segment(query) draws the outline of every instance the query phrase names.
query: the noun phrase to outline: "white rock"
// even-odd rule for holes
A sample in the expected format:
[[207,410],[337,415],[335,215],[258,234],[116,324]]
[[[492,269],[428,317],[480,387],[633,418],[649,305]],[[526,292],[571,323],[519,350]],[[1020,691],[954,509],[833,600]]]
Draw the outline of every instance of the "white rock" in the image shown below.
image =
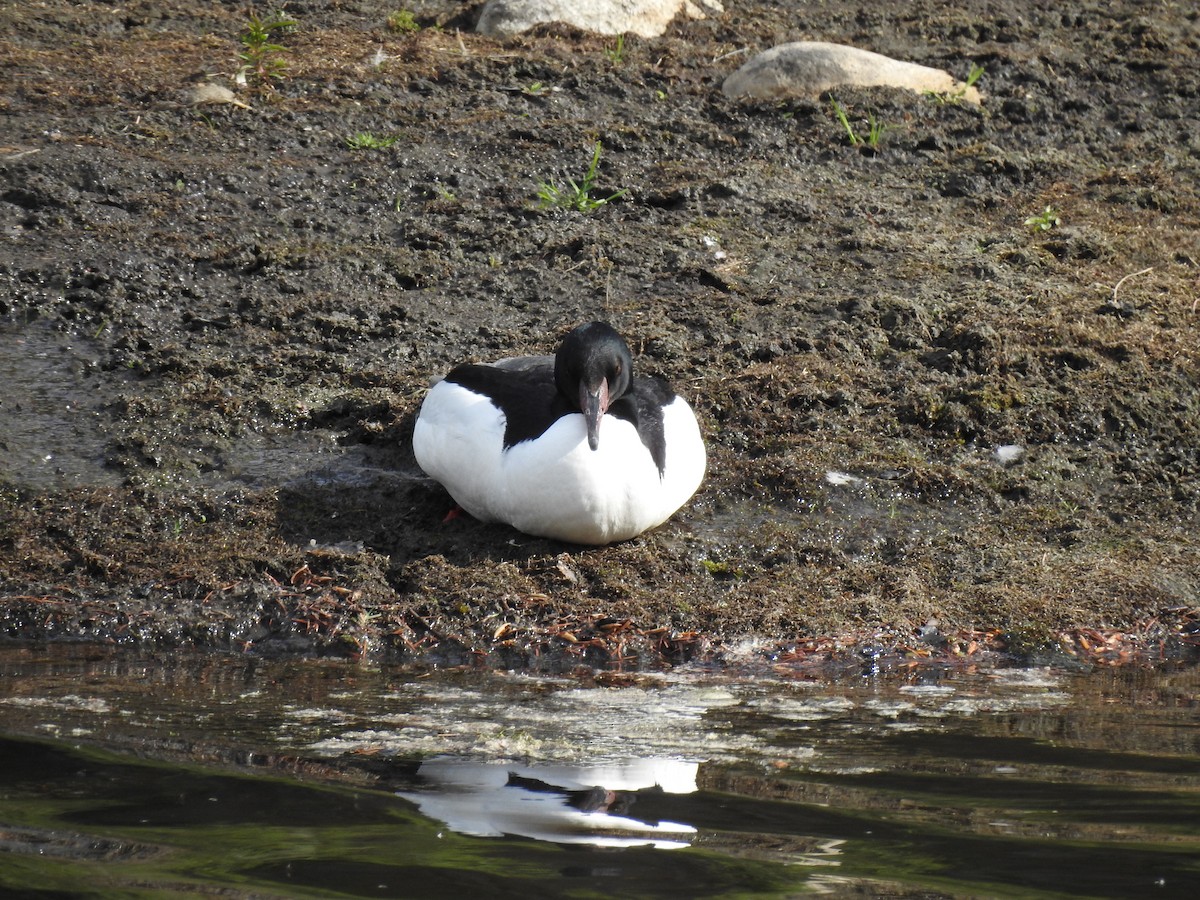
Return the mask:
[[730,98],[746,97],[765,100],[792,97],[813,97],[838,86],[890,86],[922,92],[961,94],[962,99],[975,104],[980,103],[980,94],[975,88],[958,81],[945,71],[898,60],[854,47],[822,42],[796,42],[777,46],[756,56],[728,77],[723,84],[723,92]]
[[608,35],[630,33],[645,37],[659,37],[675,17],[681,13],[688,18],[704,18],[708,15],[723,13],[723,8],[719,0],[489,0],[482,11],[476,31],[494,37],[512,36],[542,23],[562,22],[587,31]]
[[825,474],[825,481],[832,486],[843,486],[857,484],[863,482],[861,478],[842,472],[834,470],[828,470]]

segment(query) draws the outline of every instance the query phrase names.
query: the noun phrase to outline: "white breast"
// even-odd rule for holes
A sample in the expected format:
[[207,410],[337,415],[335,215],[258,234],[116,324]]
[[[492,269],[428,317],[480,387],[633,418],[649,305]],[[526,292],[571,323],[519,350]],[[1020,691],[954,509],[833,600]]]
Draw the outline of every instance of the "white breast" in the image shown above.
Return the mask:
[[664,409],[666,463],[662,477],[632,424],[609,415],[603,417],[598,450],[588,448],[583,414],[563,416],[538,438],[503,449],[504,415],[489,399],[455,383],[443,381],[429,390],[415,427],[413,445],[418,463],[426,473],[441,483],[464,510],[482,521],[502,521],[526,533],[582,544],[602,544],[627,539],[664,522],[697,490],[705,472],[706,455],[695,416],[686,401],[678,397]]

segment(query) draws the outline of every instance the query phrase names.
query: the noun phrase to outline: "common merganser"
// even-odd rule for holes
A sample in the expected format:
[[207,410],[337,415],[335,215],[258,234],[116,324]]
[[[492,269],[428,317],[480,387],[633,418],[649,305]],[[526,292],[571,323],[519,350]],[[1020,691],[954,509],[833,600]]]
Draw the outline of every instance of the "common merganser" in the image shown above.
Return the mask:
[[598,545],[629,539],[664,522],[694,494],[703,479],[707,454],[690,404],[657,378],[633,377],[631,350],[609,324],[592,321],[567,333],[555,356],[529,356],[501,360],[493,364],[461,364],[432,387],[424,399],[414,430],[413,447],[419,467],[444,486],[460,507],[480,521],[506,523],[525,533],[574,543]]

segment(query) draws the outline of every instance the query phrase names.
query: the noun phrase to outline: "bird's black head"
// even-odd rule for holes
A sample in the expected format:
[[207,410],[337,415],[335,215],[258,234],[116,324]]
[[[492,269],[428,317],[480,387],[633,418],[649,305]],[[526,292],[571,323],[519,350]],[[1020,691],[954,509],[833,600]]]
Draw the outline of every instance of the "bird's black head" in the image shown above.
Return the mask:
[[631,383],[632,357],[627,344],[611,326],[602,322],[592,322],[575,328],[565,337],[556,354],[555,379],[558,391],[584,414],[587,425],[589,445],[594,451],[598,447],[600,421],[611,403],[623,395]]

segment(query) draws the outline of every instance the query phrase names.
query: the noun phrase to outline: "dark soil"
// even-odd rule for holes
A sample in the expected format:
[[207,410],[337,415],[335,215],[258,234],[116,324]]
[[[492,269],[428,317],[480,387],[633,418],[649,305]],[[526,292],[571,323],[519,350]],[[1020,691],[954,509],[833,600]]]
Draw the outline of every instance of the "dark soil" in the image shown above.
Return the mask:
[[[652,664],[690,659],[795,667],[831,655],[970,661],[986,650],[1029,658],[1050,648],[1110,663],[1185,655],[1200,641],[1200,73],[1200,18],[1191,4],[1004,2],[785,5],[732,1],[724,18],[678,23],[660,40],[600,38],[555,25],[505,43],[472,34],[478,5],[410,2],[422,31],[394,34],[384,24],[394,2],[289,2],[281,78],[236,89],[249,108],[187,101],[198,79],[233,87],[247,8],[192,1],[77,4],[51,0],[3,7],[0,16],[0,516],[0,631],[14,638],[56,637],[496,665]],[[609,319],[630,339],[643,372],[663,375],[694,402],[709,444],[710,472],[695,500],[658,531],[610,548],[584,550],[445,515],[452,502],[417,470],[408,441],[425,384],[456,362],[552,350],[561,332],[593,317]],[[852,147],[827,98],[743,105],[722,96],[721,80],[755,51],[798,38],[844,42],[964,75],[981,64],[983,107],[883,88],[835,92],[861,132],[872,114],[887,127],[877,149]],[[537,208],[538,185],[582,178],[596,140],[604,145],[594,197],[629,192],[591,213]],[[390,147],[351,149],[356,133],[398,138]],[[1012,462],[994,455],[1006,444],[1025,450]]]

